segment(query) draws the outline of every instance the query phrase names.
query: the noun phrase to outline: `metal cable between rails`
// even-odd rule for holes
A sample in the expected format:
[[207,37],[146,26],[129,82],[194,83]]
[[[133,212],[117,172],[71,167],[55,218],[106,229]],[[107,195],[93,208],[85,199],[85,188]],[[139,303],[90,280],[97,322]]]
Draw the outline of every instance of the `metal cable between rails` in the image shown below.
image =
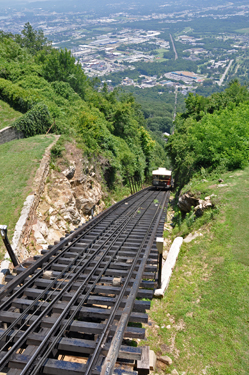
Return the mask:
[[[1,363],[2,367],[8,360],[8,359],[15,350],[19,348],[26,339],[26,338],[30,332],[35,329],[42,317],[46,315],[52,308],[53,306],[51,305],[46,308],[41,314],[36,321],[32,324],[31,325],[25,333],[12,347],[6,354],[2,359],[0,363]],[[55,298],[53,301],[53,304],[57,301],[70,286],[69,283],[68,283]],[[132,212],[130,213],[131,217],[133,214],[141,204],[141,200],[139,200],[136,205],[131,208]],[[78,275],[82,272],[84,266],[80,268],[73,278],[71,282],[76,279]],[[125,224],[121,223],[119,226],[121,229],[117,236],[119,235],[122,230],[122,226],[127,225],[127,223]],[[142,201],[146,201],[147,197],[146,198]],[[104,242],[107,243],[108,239]],[[103,247],[104,243],[100,246]],[[126,219],[129,220],[129,217]],[[114,239],[113,243],[116,240]]]
[[[4,287],[0,292],[0,299],[1,299],[12,291],[11,287],[14,281],[13,289],[17,285],[21,284],[24,279],[29,276],[36,269],[43,263],[58,252],[62,247],[67,245],[72,238],[73,242],[71,244],[54,257],[50,262],[43,267],[32,277],[22,285],[16,293],[9,296],[8,301],[6,301],[0,305],[0,310],[4,308],[26,287],[30,285],[33,281],[33,279],[40,275],[57,259],[62,255],[76,243],[79,241],[79,237],[82,237],[87,234],[95,227],[100,224],[103,220],[107,218],[110,213],[115,212],[115,209],[118,209],[124,202],[128,202],[143,193],[149,190],[147,188],[137,193],[132,196],[125,199],[117,203],[93,219],[89,221],[86,225],[87,226],[86,231],[82,235],[80,230],[80,229],[76,230],[74,234],[69,236],[57,245],[55,245],[53,249],[28,269],[24,271],[17,277],[11,282]],[[76,236],[77,238],[73,240]],[[87,227],[90,225],[90,228]]]
[[[0,310],[2,310],[8,306],[13,300],[15,298],[19,295],[24,292],[25,288],[26,288],[32,284],[35,280],[38,277],[54,263],[58,259],[63,255],[81,239],[89,233],[95,227],[103,220],[105,219],[105,217],[100,221],[98,222],[92,227],[84,233],[75,239],[75,241],[73,242],[63,250],[55,257],[51,259],[51,261],[47,264],[40,270],[30,279],[21,287],[5,301],[5,302],[0,305]],[[117,220],[117,218],[114,218],[108,225],[106,228],[104,228],[96,238],[100,237],[108,227],[109,226],[113,224],[113,222]],[[94,242],[97,240],[94,240],[87,248]],[[122,212],[119,216],[119,217],[123,215],[123,213]],[[130,209],[130,207],[128,207],[125,211]],[[85,251],[86,249],[82,250]],[[1,336],[0,339],[1,341]]]
[[[56,282],[63,277],[67,270],[72,266],[74,262],[77,262],[77,259],[82,255],[84,251],[90,249],[92,244],[96,243],[96,239],[97,239],[106,231],[105,227],[98,235],[90,244],[77,255],[57,277],[49,284],[45,290],[42,290],[41,294],[33,301],[31,305],[28,306],[18,318],[18,319],[13,322],[8,328],[0,337],[0,341],[3,341],[17,324],[25,318],[29,310],[30,310],[38,303],[40,299],[42,299],[49,289],[53,287]],[[55,290],[51,291],[50,293],[42,303],[39,303],[38,307],[29,318],[28,320],[30,320],[46,302],[47,300],[51,298],[54,293],[55,293],[70,274],[72,274],[75,269],[79,266],[86,257],[88,252],[83,259],[81,258],[78,265],[77,263],[70,272],[65,278],[65,279],[60,281],[60,283]],[[110,234],[113,234],[113,229],[111,226],[113,222],[119,220],[115,217],[109,225],[109,230]],[[124,215],[124,212],[118,216],[124,216],[129,215],[129,210],[135,210],[131,207],[126,207],[128,208],[124,211],[128,211],[128,213]],[[2,350],[7,346],[7,344],[11,342],[14,336],[12,333],[10,340],[3,345]],[[15,332],[15,336],[27,323],[27,319],[24,324]],[[87,264],[85,266],[91,261],[93,257],[97,255],[96,252],[87,260]],[[82,237],[84,234],[78,238],[77,243]],[[8,303],[12,302],[8,298]],[[108,236],[108,232],[104,235]],[[71,246],[67,248],[71,248],[72,244]],[[139,202],[138,206],[141,203]],[[0,308],[1,311],[1,305]]]
[[[99,339],[94,352],[91,357],[90,361],[87,366],[87,368],[84,375],[90,375],[94,366],[95,366],[102,348],[106,341],[110,330],[110,327],[113,322],[116,312],[119,307],[121,300],[123,299],[124,293],[128,285],[129,281],[132,276],[137,261],[144,247],[146,241],[149,236],[152,236],[148,233],[143,239],[142,243],[140,245],[134,260],[127,276],[124,284],[121,289],[120,293],[115,304],[112,309],[112,311],[103,331]],[[149,226],[148,231],[149,232],[155,224],[154,222],[156,217],[157,217],[160,206],[158,205],[157,209]],[[144,262],[144,258],[139,268],[139,270]],[[136,294],[132,297],[135,299]],[[147,262],[147,257],[146,260]]]
[[[58,335],[54,339],[45,353],[31,373],[29,372],[36,358],[41,355],[42,352],[48,341],[56,330],[60,325],[61,321],[65,318],[74,302],[77,300],[80,294],[86,286],[86,280],[82,286],[80,286],[70,302],[69,303],[66,310],[64,310],[54,325],[47,334],[28,362],[25,367],[22,371],[20,375],[25,375],[29,374],[32,375],[37,374],[41,367],[42,367],[48,356],[55,346],[57,344],[67,328],[72,322],[79,311],[93,290],[105,271],[108,267],[112,260],[114,259],[123,243],[125,242],[129,235],[135,227],[145,214],[146,210],[144,212],[133,225],[131,229],[127,233],[126,237],[119,246],[119,247],[112,256],[108,263],[106,265],[101,271],[99,275],[95,281],[81,300],[77,307],[70,316],[68,320],[61,329]],[[107,253],[109,249],[108,248],[101,258],[90,273],[87,278],[89,280],[98,267],[104,257]],[[110,248],[116,240],[115,238],[110,245]],[[124,224],[124,228],[130,223],[128,222]],[[137,207],[134,211],[136,212]],[[120,232],[122,232],[122,228]]]
[[[170,194],[168,191],[162,202],[159,214],[154,225],[154,229],[151,236],[150,240],[146,247],[144,256],[140,265],[139,271],[137,272],[134,284],[134,287],[127,299],[125,307],[123,310],[122,316],[117,326],[116,331],[113,338],[106,358],[103,366],[101,370],[101,375],[112,375],[113,371],[118,355],[121,344],[121,339],[128,322],[129,314],[131,313],[135,299],[139,286],[140,280],[142,276],[150,251],[156,232],[158,226],[161,219],[164,208],[166,203],[169,199]],[[87,372],[84,374],[87,375]]]

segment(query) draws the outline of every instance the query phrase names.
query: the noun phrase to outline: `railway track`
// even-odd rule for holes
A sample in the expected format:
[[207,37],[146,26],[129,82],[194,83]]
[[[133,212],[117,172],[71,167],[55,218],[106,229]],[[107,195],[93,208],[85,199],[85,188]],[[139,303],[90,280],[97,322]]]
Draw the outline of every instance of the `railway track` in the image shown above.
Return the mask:
[[28,268],[16,267],[17,276],[7,275],[7,283],[0,291],[0,371],[9,375],[61,374],[97,374],[106,375],[114,373],[135,374],[136,361],[141,359],[141,348],[132,346],[132,340],[145,337],[145,331],[140,325],[147,322],[146,310],[150,308],[150,301],[144,300],[153,298],[153,290],[156,286],[158,253],[156,247],[155,238],[162,235],[169,196],[169,192],[152,190],[149,187],[116,204],[67,236],[48,250],[42,250],[42,256],[36,256],[34,261],[30,263]]

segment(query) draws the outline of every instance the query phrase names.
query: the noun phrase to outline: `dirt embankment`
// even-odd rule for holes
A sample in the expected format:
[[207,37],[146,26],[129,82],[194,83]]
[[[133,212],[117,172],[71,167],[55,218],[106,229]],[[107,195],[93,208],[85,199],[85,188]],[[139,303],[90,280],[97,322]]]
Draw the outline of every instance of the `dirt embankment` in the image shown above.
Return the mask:
[[104,206],[104,202],[102,201],[103,193],[101,186],[101,176],[95,168],[87,159],[82,156],[82,150],[78,149],[74,143],[66,143],[62,158],[58,159],[56,163],[52,163],[46,181],[43,194],[41,196],[32,224],[30,235],[26,240],[25,245],[31,255],[42,249],[46,249],[50,245],[57,241],[67,233],[76,227],[86,222],[91,216],[91,208],[95,208],[94,214],[97,214],[103,210]]

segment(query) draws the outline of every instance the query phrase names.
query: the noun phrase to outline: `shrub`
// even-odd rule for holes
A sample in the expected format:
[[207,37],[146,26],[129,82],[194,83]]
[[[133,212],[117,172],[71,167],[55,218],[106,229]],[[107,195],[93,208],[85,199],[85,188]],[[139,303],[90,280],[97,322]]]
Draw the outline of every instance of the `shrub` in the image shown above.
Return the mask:
[[6,80],[2,78],[0,78],[0,99],[1,99],[11,105],[14,109],[19,111],[23,113],[26,113],[33,105],[39,101],[39,97],[38,96],[33,90],[26,90],[22,88],[18,85]]
[[175,176],[175,183],[180,189],[187,183],[193,175],[197,173],[202,175],[212,173],[216,170],[219,173],[239,168],[243,168],[248,164],[249,156],[249,149],[248,145],[249,133],[249,107],[245,102],[232,109],[228,107],[221,111],[213,114],[205,114],[199,122],[190,117],[183,121],[178,117],[176,121],[176,129],[174,134],[170,138],[166,146],[169,152],[174,170]]
[[52,147],[51,152],[51,156],[53,160],[57,158],[62,156],[62,153],[65,149],[62,144],[58,143],[57,145],[57,143]]
[[30,137],[39,134],[44,134],[48,130],[51,125],[51,121],[50,116],[48,109],[46,105],[42,103],[40,103],[36,105],[29,111],[24,115],[15,121],[13,125],[18,130],[23,132],[25,137]]
[[66,99],[70,99],[71,97],[75,97],[76,95],[75,91],[72,88],[68,82],[56,81],[54,82],[52,82],[51,85],[56,93],[57,94],[61,96]]

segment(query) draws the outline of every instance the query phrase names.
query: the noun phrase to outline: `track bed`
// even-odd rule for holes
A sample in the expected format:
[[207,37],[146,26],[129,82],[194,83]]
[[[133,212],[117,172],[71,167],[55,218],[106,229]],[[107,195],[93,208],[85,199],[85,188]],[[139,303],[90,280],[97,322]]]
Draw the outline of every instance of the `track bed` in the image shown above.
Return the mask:
[[0,291],[0,370],[8,375],[49,374],[59,375],[94,374],[136,374],[136,362],[141,359],[141,348],[132,345],[134,339],[145,337],[145,330],[140,326],[148,320],[146,312],[150,307],[149,299],[153,298],[153,291],[157,284],[158,254],[155,241],[157,236],[162,236],[169,196],[169,192],[155,190],[148,188],[116,204],[73,232],[48,250],[42,250],[42,256],[37,256],[34,261],[26,262],[29,268],[17,267],[17,276],[6,276],[7,283]]

